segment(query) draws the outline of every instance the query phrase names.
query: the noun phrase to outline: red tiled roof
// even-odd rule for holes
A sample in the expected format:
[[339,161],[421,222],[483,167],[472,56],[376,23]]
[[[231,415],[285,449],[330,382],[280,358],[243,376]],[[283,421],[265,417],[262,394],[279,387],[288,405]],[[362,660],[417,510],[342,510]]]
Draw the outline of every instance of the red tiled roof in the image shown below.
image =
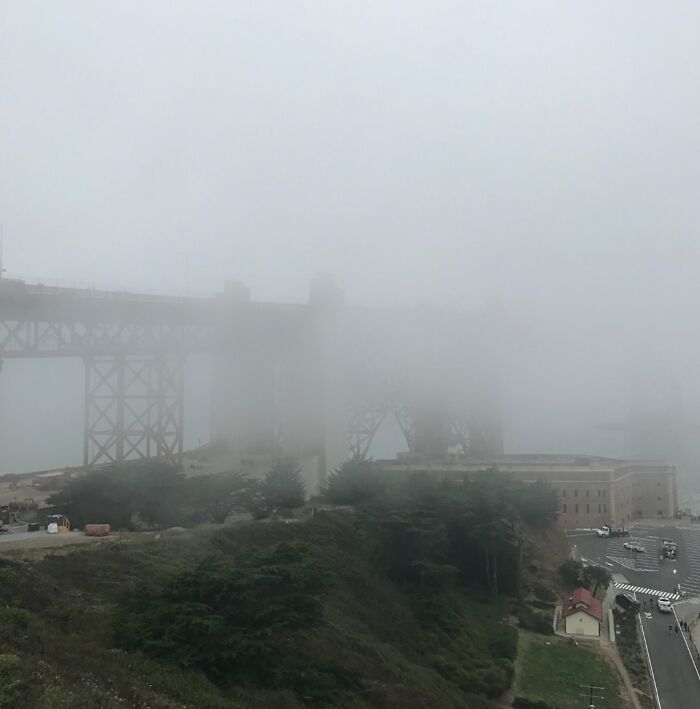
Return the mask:
[[564,618],[579,611],[584,612],[602,622],[603,615],[602,610],[602,602],[598,599],[594,598],[590,592],[584,588],[577,588],[569,598],[564,600],[562,614]]

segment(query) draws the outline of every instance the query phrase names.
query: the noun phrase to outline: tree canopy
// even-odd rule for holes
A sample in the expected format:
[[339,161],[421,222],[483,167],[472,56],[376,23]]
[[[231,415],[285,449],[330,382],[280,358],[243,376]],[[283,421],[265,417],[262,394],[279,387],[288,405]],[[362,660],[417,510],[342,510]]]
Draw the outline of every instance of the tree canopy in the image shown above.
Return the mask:
[[370,459],[357,455],[346,461],[329,475],[324,497],[331,502],[338,504],[357,504],[369,499],[385,490],[386,485],[381,473]]
[[229,681],[236,676],[256,677],[262,684],[270,677],[288,634],[300,628],[310,629],[322,619],[322,597],[328,585],[328,578],[305,547],[282,543],[270,550],[250,553],[233,562],[222,555],[208,558],[191,571],[175,575],[160,592],[142,590],[124,597],[114,616],[114,633],[117,644],[129,650],[141,650],[145,654],[172,662],[186,669],[199,669],[216,679]]
[[68,516],[74,526],[81,527],[88,523],[101,522],[108,523],[117,529],[141,526],[159,528],[173,526],[185,526],[205,522],[222,522],[226,516],[237,504],[237,494],[251,484],[239,473],[227,473],[188,478],[171,467],[158,461],[150,460],[111,466],[73,479],[61,490],[51,495],[47,501],[49,505],[59,508]]

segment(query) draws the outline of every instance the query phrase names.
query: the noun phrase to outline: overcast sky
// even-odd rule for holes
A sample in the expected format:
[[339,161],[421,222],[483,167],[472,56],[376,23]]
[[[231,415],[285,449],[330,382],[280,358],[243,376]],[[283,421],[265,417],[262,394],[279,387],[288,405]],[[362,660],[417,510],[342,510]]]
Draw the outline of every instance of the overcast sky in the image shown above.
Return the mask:
[[[556,363],[555,420],[567,404],[559,389],[591,392],[591,379],[580,375],[582,363],[611,366],[598,387],[624,410],[629,382],[611,392],[609,384],[632,361],[636,379],[695,381],[700,260],[698,229],[700,158],[700,5],[696,2],[539,2],[281,1],[41,2],[0,0],[0,222],[4,223],[6,275],[51,283],[90,285],[94,275],[97,286],[211,295],[229,278],[245,281],[255,299],[305,301],[311,276],[331,271],[352,302],[477,305],[498,302],[520,325],[516,349],[544,342],[546,351],[577,353]],[[541,367],[521,375],[513,391],[529,392],[552,377],[552,370]],[[587,400],[598,416],[605,408],[595,396]]]

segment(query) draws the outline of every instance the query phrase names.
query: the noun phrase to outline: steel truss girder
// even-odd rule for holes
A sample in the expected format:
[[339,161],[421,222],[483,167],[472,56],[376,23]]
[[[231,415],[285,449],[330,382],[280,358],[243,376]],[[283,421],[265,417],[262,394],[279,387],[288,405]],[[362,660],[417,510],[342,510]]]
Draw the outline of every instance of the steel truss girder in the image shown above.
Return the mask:
[[366,457],[368,451],[377,432],[388,415],[393,415],[397,422],[403,434],[410,451],[414,451],[415,443],[415,432],[413,420],[406,408],[400,403],[393,401],[357,409],[350,417],[348,432],[348,438],[351,452],[353,456]]
[[148,357],[120,354],[109,356],[85,357],[85,405],[84,466],[90,467],[103,463],[120,462],[128,459],[156,457],[179,467],[182,461],[183,443],[183,419],[184,355],[160,354]]
[[116,352],[151,355],[160,351],[205,351],[209,344],[209,327],[178,323],[171,324],[157,323],[148,324],[133,322],[97,322],[38,320],[27,319],[17,320],[0,319],[0,357],[11,358],[62,356],[110,355]]
[[[405,405],[397,401],[392,401],[384,403],[357,409],[352,415],[349,422],[348,437],[350,448],[352,455],[365,458],[377,432],[388,415],[392,415],[398,424],[405,438],[409,451],[413,452],[416,448],[416,436],[414,419]],[[447,439],[451,445],[460,445],[464,454],[470,453],[474,443],[473,423],[468,423],[463,419],[451,419],[448,423]]]
[[365,457],[378,430],[386,417],[388,411],[387,407],[379,406],[377,407],[356,411],[351,417],[349,423],[348,436],[350,448],[352,455],[358,457]]

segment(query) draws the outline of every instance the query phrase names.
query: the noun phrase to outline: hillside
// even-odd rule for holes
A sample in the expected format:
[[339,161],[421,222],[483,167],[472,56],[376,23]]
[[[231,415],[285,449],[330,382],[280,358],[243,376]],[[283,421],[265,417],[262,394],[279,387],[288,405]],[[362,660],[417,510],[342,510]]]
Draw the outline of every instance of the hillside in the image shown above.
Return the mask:
[[[465,487],[446,487],[424,477],[370,495],[355,505],[321,511],[303,521],[268,519],[231,525],[200,525],[188,530],[124,532],[102,542],[48,550],[15,549],[1,555],[0,622],[5,630],[0,665],[0,708],[187,707],[331,707],[484,708],[497,704],[511,688],[517,651],[517,624],[547,634],[559,580],[555,571],[566,554],[566,542],[551,520],[554,500],[548,488],[524,487],[499,476],[487,475]],[[154,518],[171,516],[175,507],[154,507],[144,485],[156,481],[174,503],[190,488],[157,472],[153,478],[138,476],[139,503]],[[356,469],[349,478],[336,478],[331,487],[334,495],[356,495],[365,488]],[[94,485],[81,481],[68,494],[74,514],[89,500],[96,502]],[[115,520],[126,513],[111,503],[102,509]],[[215,480],[194,490],[219,490],[222,481]],[[112,494],[104,502],[124,497]]]
[[[431,608],[422,607],[415,593],[393,582],[377,568],[377,540],[355,512],[320,513],[304,524],[252,523],[234,527],[198,529],[175,535],[131,534],[103,544],[56,551],[49,554],[12,552],[0,558],[2,576],[0,620],[5,640],[0,657],[0,707],[74,708],[114,707],[298,707],[304,705],[351,707],[481,707],[510,686],[516,631],[501,619],[509,614],[508,602],[450,588],[436,595]],[[277,549],[281,543],[304,551],[322,577],[321,616],[310,628],[279,625],[276,636],[269,639],[275,650],[260,655],[262,665],[242,659],[240,665],[247,668],[234,679],[208,676],[193,663],[188,668],[151,659],[148,649],[127,651],[116,646],[114,627],[115,609],[144,593],[157,593],[177,574],[190,571],[212,554],[245,565],[243,558]],[[202,636],[194,625],[183,630],[179,645],[191,651],[188,633],[199,643]]]

